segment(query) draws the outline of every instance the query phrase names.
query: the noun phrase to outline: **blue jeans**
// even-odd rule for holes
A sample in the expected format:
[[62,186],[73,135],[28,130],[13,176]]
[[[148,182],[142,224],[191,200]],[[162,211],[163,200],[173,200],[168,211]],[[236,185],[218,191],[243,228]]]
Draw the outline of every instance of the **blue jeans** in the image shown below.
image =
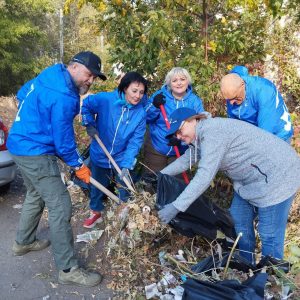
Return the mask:
[[278,259],[282,259],[284,252],[284,245],[285,231],[289,212],[294,196],[294,195],[279,204],[262,208],[253,206],[249,202],[242,198],[235,192],[230,209],[230,212],[233,218],[235,225],[235,229],[237,234],[241,232],[243,234],[239,241],[240,256],[242,256],[255,265],[255,247],[256,243],[254,227],[254,221],[257,216],[258,218],[258,232],[262,245],[262,255],[264,256],[269,255]]
[[[108,187],[112,178],[115,178],[115,181],[122,186],[126,188],[118,187],[118,196],[122,201],[126,202],[128,199],[130,194],[129,193],[124,183],[119,177],[116,171],[113,169],[102,168],[95,165],[95,164],[91,163],[91,167],[92,177],[106,188]],[[91,184],[90,197],[90,206],[91,210],[99,212],[103,210],[104,208],[103,201],[104,195],[105,194]]]

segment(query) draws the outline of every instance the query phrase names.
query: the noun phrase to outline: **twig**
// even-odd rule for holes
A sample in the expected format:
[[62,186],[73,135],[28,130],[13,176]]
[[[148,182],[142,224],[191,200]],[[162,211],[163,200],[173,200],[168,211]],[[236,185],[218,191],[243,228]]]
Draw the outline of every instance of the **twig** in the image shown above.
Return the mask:
[[227,272],[231,258],[236,247],[239,240],[242,236],[242,232],[240,232],[237,237],[234,243],[230,253],[225,267],[223,279],[225,279],[227,274]]
[[146,168],[155,175],[157,176],[156,172],[155,172],[143,163],[141,162],[139,162],[140,164]]
[[191,254],[194,260],[196,261],[196,259],[194,255],[193,247],[194,245],[194,241],[196,237],[195,236],[192,240],[191,245]]
[[181,263],[179,262],[171,256],[167,254],[163,257],[165,258],[173,263],[177,265],[177,267],[183,270],[188,273],[189,273],[189,276],[194,276],[194,274],[191,270]]

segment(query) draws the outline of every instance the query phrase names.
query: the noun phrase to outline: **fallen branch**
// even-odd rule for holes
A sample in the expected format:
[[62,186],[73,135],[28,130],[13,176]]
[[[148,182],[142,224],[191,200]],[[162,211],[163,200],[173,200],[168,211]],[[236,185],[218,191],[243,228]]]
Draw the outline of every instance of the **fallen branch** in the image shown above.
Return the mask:
[[239,240],[242,236],[242,233],[240,232],[237,237],[234,243],[230,253],[225,267],[223,279],[226,279],[227,272],[231,258],[236,247]]

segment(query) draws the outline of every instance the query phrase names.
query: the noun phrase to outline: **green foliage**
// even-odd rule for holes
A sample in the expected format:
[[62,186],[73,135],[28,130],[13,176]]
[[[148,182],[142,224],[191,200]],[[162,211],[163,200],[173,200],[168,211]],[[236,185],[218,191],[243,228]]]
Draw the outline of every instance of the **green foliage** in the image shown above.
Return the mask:
[[298,61],[300,43],[300,39],[295,36],[297,25],[293,19],[285,19],[285,26],[276,23],[270,31],[268,42],[266,44],[266,51],[269,56],[269,60],[273,63],[275,75],[278,79],[277,84],[281,91],[284,95],[289,107],[293,111],[300,103],[299,101],[300,97],[300,85],[299,76],[297,71],[296,64]]
[[100,56],[102,61],[102,70],[105,74],[108,68],[110,68],[107,63],[107,51],[106,42],[103,35],[101,34],[99,26],[98,21],[101,16],[99,12],[90,4],[85,4],[87,5],[80,4],[80,10],[76,4],[71,2],[67,9],[65,9],[64,22],[64,58],[63,60],[66,64],[74,54],[79,52],[88,50],[93,52]]
[[0,21],[0,75],[1,79],[0,84],[0,95],[6,95],[15,92],[20,85],[34,76],[41,68],[46,59],[44,48],[47,41],[45,34],[40,30],[39,23],[44,17],[45,13],[53,9],[50,0],[28,0],[24,1],[12,0],[6,0],[1,2]]
[[[272,48],[272,56],[276,62],[281,56],[280,73],[282,91],[293,99],[299,99],[299,82],[293,61],[288,61],[288,56],[283,60],[283,56],[278,55],[282,49],[289,53],[288,44],[294,41],[292,32],[296,26],[291,26],[287,32],[282,31],[277,38],[277,33],[270,32],[281,16],[290,14],[293,21],[299,7],[292,1],[272,0],[225,0],[198,1],[174,0],[149,0],[145,1],[119,0],[106,1],[102,0],[66,0],[65,11],[69,10],[75,4],[81,11],[88,4],[92,5],[98,12],[98,23],[99,29],[105,36],[109,43],[109,51],[108,56],[110,64],[118,67],[124,71],[137,70],[147,77],[152,83],[151,91],[158,89],[162,84],[166,73],[174,66],[186,67],[191,74],[194,81],[193,85],[194,89],[204,101],[207,110],[219,115],[224,114],[224,104],[220,99],[218,92],[220,79],[234,64],[261,65]],[[261,70],[253,70],[254,73]]]
[[267,10],[263,0],[259,1],[248,0],[244,2],[232,0],[223,1],[219,0],[205,1],[176,1],[172,0],[164,1],[134,1],[124,0],[104,1],[100,0],[82,1],[68,0],[67,8],[75,1],[80,8],[83,4],[90,3],[100,12],[99,25],[110,43],[109,53],[110,63],[118,66],[125,71],[136,70],[145,75],[152,83],[152,91],[160,87],[167,72],[174,66],[182,66],[188,69],[194,81],[193,88],[205,100],[207,108],[216,113],[223,113],[219,109],[225,105],[219,101],[218,93],[220,77],[227,71],[226,67],[230,64],[244,64],[263,60],[265,55],[264,42],[266,38],[266,28],[267,22],[271,15]]

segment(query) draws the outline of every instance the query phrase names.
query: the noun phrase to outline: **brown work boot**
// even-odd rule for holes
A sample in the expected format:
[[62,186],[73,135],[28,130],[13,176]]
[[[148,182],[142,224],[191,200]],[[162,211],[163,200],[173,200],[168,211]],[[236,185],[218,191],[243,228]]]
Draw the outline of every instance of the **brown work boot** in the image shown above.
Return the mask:
[[41,240],[36,239],[33,243],[27,245],[23,245],[19,244],[15,241],[12,248],[14,255],[19,256],[23,255],[31,251],[38,251],[42,250],[46,248],[50,245],[50,241],[45,239]]
[[98,285],[102,280],[102,276],[101,275],[97,273],[89,272],[86,270],[77,266],[75,266],[71,268],[69,272],[65,272],[61,270],[59,271],[58,280],[59,284],[64,284],[73,285],[90,287]]

